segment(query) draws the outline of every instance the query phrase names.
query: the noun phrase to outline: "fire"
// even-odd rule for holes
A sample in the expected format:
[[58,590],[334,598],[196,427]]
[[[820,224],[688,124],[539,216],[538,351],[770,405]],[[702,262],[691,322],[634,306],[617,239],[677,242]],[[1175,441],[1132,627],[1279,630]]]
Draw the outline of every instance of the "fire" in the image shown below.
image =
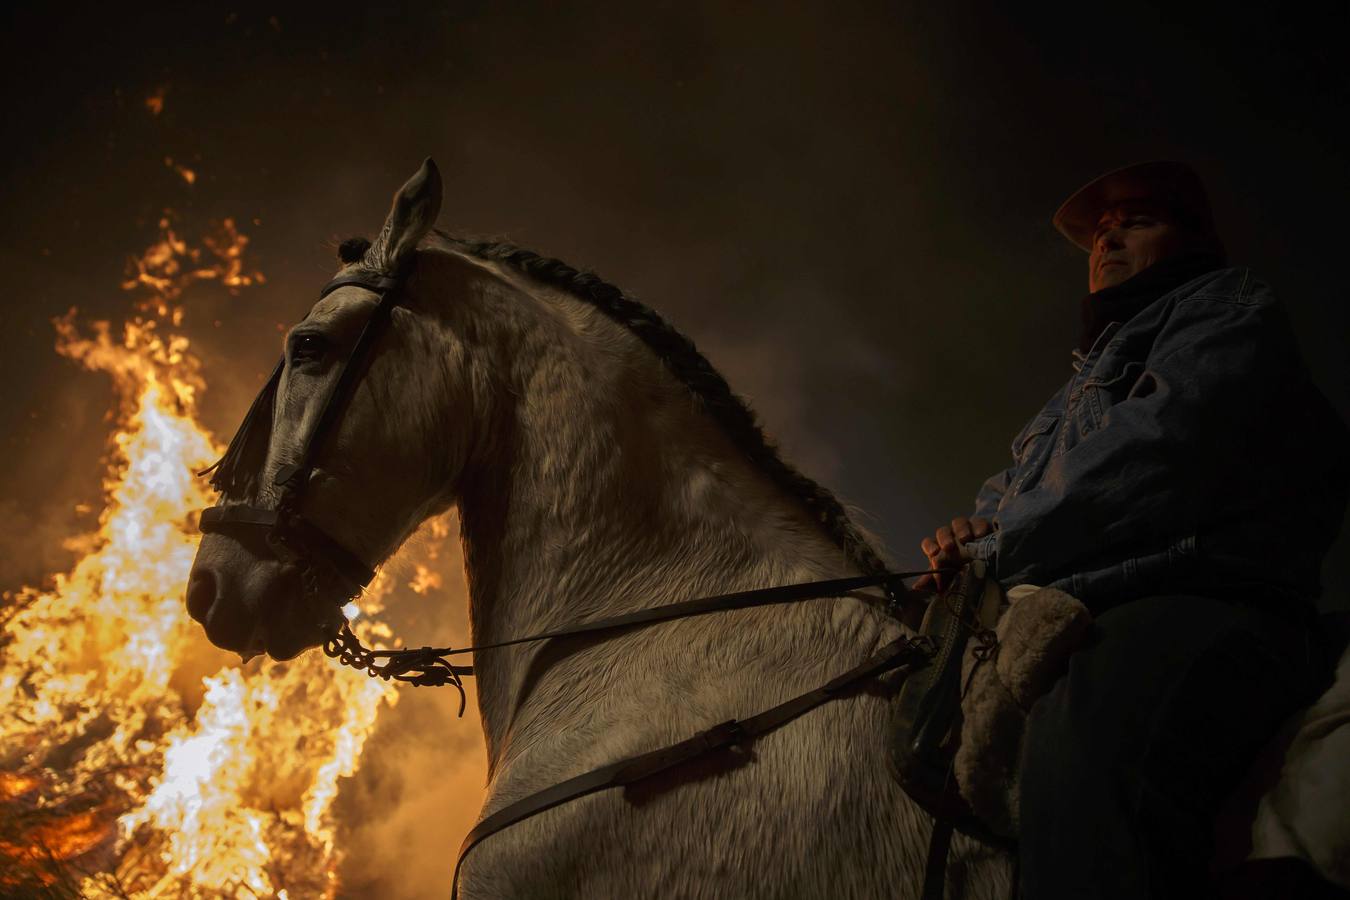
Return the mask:
[[[285,664],[255,661],[247,666],[211,647],[181,600],[197,543],[196,512],[214,501],[203,481],[192,474],[215,459],[223,448],[197,422],[197,400],[206,384],[187,338],[174,331],[184,318],[183,293],[198,282],[215,281],[233,293],[264,280],[244,263],[248,238],[227,218],[197,245],[188,241],[166,212],[153,245],[129,263],[124,289],[137,292],[136,313],[119,327],[105,321],[81,325],[75,309],[55,321],[58,352],[112,379],[119,405],[97,531],[71,540],[84,554],[45,589],[26,588],[4,596],[0,612],[0,893],[17,893],[59,883],[84,896],[333,897],[341,855],[332,808],[340,780],[354,773],[380,710],[397,699],[393,688],[312,653]],[[375,617],[393,582],[381,575],[362,602],[365,614],[353,626],[368,642],[389,635]],[[441,521],[419,553],[430,560],[449,530]],[[419,575],[429,588],[435,574],[419,564]]]
[[160,319],[168,319],[174,327],[182,323],[183,307],[173,305],[188,287],[199,281],[217,280],[235,294],[239,289],[266,282],[264,276],[258,271],[246,271],[243,255],[250,239],[239,232],[233,218],[222,219],[214,233],[205,235],[200,246],[191,245],[180,237],[174,224],[175,216],[172,210],[166,210],[158,222],[159,238],[140,255],[128,261],[126,278],[121,286],[126,290],[146,289],[146,295],[137,303],[143,312],[152,313]]

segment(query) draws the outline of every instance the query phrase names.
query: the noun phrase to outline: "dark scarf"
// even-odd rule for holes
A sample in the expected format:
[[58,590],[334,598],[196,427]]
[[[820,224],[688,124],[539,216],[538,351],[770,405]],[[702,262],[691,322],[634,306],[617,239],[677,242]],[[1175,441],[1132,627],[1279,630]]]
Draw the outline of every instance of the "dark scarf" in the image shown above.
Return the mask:
[[1198,251],[1172,257],[1155,264],[1117,285],[1086,295],[1081,302],[1082,328],[1079,349],[1086,354],[1109,322],[1124,323],[1168,292],[1201,275],[1226,265],[1224,258],[1208,251]]

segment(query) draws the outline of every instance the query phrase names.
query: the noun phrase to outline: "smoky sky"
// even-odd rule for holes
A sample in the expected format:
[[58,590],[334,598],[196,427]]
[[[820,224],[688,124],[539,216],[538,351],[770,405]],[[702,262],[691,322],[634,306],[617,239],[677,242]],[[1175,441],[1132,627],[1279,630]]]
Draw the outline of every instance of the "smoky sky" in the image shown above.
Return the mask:
[[[75,504],[98,504],[111,398],[106,379],[54,354],[51,318],[77,305],[87,317],[123,318],[129,299],[118,287],[126,260],[149,243],[162,210],[173,209],[188,232],[230,215],[250,238],[249,259],[268,281],[235,297],[209,284],[188,293],[186,330],[205,363],[204,419],[225,438],[278,353],[281,326],[302,316],[335,266],[336,241],[377,230],[396,187],[430,154],[446,177],[441,225],[458,233],[504,238],[595,272],[658,309],[692,337],[757,411],[788,457],[851,502],[900,563],[919,563],[918,539],[969,506],[980,481],[1007,464],[1009,439],[1068,375],[1086,259],[1051,228],[1049,216],[1064,197],[1099,172],[1145,158],[1182,158],[1202,172],[1232,261],[1253,267],[1286,303],[1310,369],[1343,417],[1350,414],[1344,208],[1350,184],[1346,136],[1350,83],[1340,57],[1348,11],[1263,12],[1243,5],[843,4],[367,3],[271,5],[36,4],[5,10],[6,114],[0,376],[0,588],[41,580],[69,560],[58,541],[90,524]],[[1350,550],[1343,536],[1326,571],[1326,606],[1350,606]],[[199,173],[188,187],[165,158]],[[144,99],[161,90],[164,110],[153,116]],[[1253,465],[1298,466],[1298,460],[1252,460]]]

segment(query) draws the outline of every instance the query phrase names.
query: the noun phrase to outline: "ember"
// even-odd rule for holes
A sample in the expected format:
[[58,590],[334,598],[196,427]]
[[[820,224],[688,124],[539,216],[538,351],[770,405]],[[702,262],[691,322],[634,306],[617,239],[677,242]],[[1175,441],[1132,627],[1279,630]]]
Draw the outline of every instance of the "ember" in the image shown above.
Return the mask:
[[146,97],[144,101],[145,106],[153,116],[159,116],[163,111],[165,103],[165,96],[168,89],[166,85],[157,87],[151,94]]
[[166,166],[175,172],[189,185],[194,184],[196,179],[196,171],[176,162],[170,157],[165,157],[164,161]]

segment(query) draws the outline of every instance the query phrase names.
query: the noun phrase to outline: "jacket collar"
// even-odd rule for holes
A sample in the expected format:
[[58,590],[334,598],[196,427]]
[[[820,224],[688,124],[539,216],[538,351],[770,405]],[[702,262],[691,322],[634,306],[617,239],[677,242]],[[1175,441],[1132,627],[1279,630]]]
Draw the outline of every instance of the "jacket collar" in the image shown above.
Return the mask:
[[1193,252],[1172,257],[1155,264],[1121,283],[1084,296],[1080,302],[1082,329],[1078,346],[1080,351],[1087,353],[1110,321],[1124,323],[1165,294],[1196,277],[1223,267],[1227,264],[1221,256],[1208,252]]

